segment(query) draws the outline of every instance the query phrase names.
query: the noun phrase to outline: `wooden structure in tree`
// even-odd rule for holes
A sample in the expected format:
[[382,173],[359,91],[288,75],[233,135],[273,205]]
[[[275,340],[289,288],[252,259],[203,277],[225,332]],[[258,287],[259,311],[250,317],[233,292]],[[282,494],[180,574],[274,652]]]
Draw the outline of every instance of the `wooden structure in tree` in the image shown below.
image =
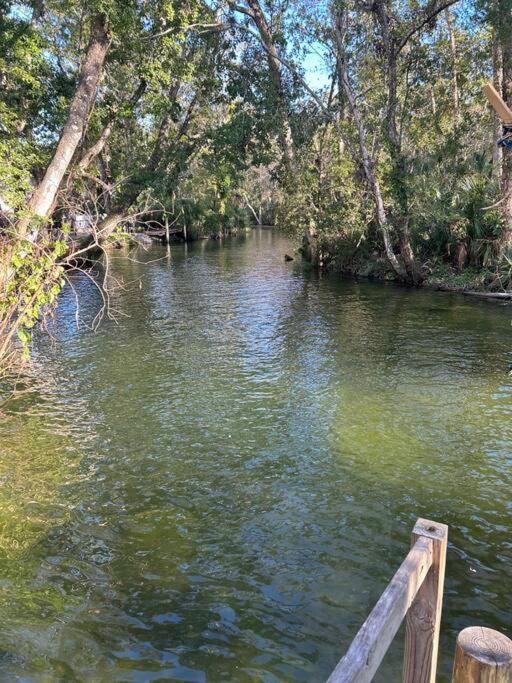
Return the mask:
[[483,92],[489,103],[493,108],[505,126],[512,126],[512,111],[502,98],[491,83],[488,83],[483,86]]

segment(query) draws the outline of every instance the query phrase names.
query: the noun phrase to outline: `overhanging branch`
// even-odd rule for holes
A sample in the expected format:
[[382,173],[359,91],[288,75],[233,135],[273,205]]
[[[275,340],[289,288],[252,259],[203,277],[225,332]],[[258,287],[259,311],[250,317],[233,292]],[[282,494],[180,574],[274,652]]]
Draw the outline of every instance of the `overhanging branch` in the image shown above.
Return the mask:
[[426,10],[426,14],[419,23],[412,27],[402,39],[398,43],[395,49],[395,53],[397,56],[407,44],[411,38],[440,13],[458,2],[458,0],[446,0],[439,5],[438,5],[436,0],[435,0],[432,7]]

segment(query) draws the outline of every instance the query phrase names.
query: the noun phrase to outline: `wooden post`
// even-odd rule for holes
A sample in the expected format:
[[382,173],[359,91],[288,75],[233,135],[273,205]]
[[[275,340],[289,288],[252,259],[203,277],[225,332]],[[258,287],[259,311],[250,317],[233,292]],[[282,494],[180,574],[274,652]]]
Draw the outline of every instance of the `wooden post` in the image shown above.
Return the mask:
[[432,565],[426,578],[419,589],[406,617],[403,683],[435,683],[442,604],[448,533],[448,527],[442,524],[419,518],[412,532],[412,546],[416,543],[418,539],[423,537],[433,540],[433,560]]
[[377,670],[417,593],[419,588],[428,575],[433,559],[433,541],[428,538],[419,538],[388,585],[351,644],[346,654],[340,661],[328,679],[328,683],[371,683]]
[[512,641],[504,635],[492,629],[483,627],[469,627],[459,633],[456,645],[452,683],[510,683],[512,679]]
[[483,92],[488,101],[504,124],[508,125],[512,124],[512,111],[504,101],[491,83],[489,83],[483,86]]

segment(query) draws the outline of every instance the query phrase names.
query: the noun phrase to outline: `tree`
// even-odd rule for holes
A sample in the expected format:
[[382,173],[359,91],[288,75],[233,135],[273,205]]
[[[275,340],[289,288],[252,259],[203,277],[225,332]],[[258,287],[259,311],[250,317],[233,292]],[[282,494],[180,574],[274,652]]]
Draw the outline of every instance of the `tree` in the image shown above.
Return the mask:
[[111,41],[107,24],[107,17],[103,14],[98,14],[91,18],[89,43],[86,50],[77,81],[75,92],[70,105],[69,114],[61,135],[57,148],[41,182],[33,194],[28,207],[29,213],[19,221],[18,226],[20,237],[24,237],[28,231],[32,215],[41,218],[47,218],[50,213],[63,178],[70,164],[77,147],[84,133],[89,113],[96,97],[98,85]]
[[347,33],[348,15],[346,9],[337,7],[332,12],[333,32],[339,83],[345,95],[356,127],[363,168],[374,199],[377,219],[382,234],[386,255],[393,270],[400,280],[406,280],[407,277],[394,252],[390,236],[387,213],[385,208],[379,180],[375,171],[375,160],[371,157],[367,140],[367,133],[350,80],[348,72],[346,43]]
[[294,156],[293,138],[289,119],[288,106],[285,95],[282,74],[282,66],[274,33],[271,25],[265,15],[259,0],[247,0],[245,5],[236,4],[230,0],[229,4],[235,11],[250,17],[258,31],[261,43],[265,53],[272,85],[273,105],[275,107],[278,131],[277,131],[285,166],[289,172]]

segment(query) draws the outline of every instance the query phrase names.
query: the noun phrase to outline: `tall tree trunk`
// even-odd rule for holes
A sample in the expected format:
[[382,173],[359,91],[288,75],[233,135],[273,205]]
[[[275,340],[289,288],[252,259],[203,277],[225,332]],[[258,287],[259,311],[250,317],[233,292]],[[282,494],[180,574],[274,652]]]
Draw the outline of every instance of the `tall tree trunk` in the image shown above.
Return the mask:
[[430,86],[430,91],[431,107],[433,116],[436,116],[437,112],[437,105],[436,101],[434,88],[432,84]]
[[394,252],[390,235],[388,220],[382,196],[380,185],[374,169],[374,161],[370,154],[367,142],[367,134],[363,119],[359,110],[349,78],[346,60],[345,35],[346,27],[346,15],[343,13],[333,16],[334,34],[337,55],[338,81],[343,90],[355,123],[364,172],[372,193],[375,205],[377,221],[382,234],[386,256],[393,270],[400,280],[406,280],[406,275]]
[[[501,48],[503,69],[502,96],[507,105],[512,108],[512,8],[510,0],[497,0],[498,12],[497,20],[498,24],[496,27]],[[505,147],[503,150],[501,184],[503,200],[500,206],[504,223],[501,244],[502,250],[512,248],[512,149]]]
[[110,43],[110,39],[105,15],[95,15],[91,22],[91,33],[86,53],[83,61],[66,123],[54,155],[40,184],[35,191],[29,203],[29,215],[19,222],[19,234],[24,237],[27,233],[32,215],[44,218],[48,217],[61,183],[85,130],[89,113],[96,97],[97,89]]
[[279,140],[285,165],[289,169],[294,157],[293,141],[286,100],[282,81],[281,66],[272,32],[263,12],[258,0],[246,0],[249,8],[248,13],[253,20],[258,30],[262,41],[266,48],[267,59],[276,102],[276,109],[279,120]]
[[105,186],[110,188],[104,192],[102,200],[105,211],[110,211],[112,200],[112,194],[114,186],[114,180],[112,175],[110,161],[111,163],[110,151],[107,143],[102,151],[98,156],[97,163],[101,179]]
[[[503,61],[502,48],[496,28],[493,27],[492,36],[493,80],[495,89],[499,93],[503,93]],[[498,141],[502,136],[502,123],[498,117],[494,115],[493,148],[493,174],[497,179],[501,180],[502,171],[503,151],[502,147],[498,146]]]
[[115,121],[115,117],[112,117],[106,124],[104,127],[95,143],[88,148],[82,155],[77,165],[76,170],[78,174],[84,173],[91,164],[94,159],[101,153],[104,148],[114,129]]
[[449,36],[452,61],[452,92],[454,109],[455,121],[457,125],[460,120],[460,99],[458,83],[457,51],[456,39],[452,21],[452,17],[449,8],[445,8],[445,19]]
[[415,258],[410,238],[409,223],[409,208],[407,184],[407,162],[402,150],[400,134],[397,126],[398,52],[395,40],[390,30],[388,11],[384,0],[376,0],[373,7],[381,32],[386,57],[387,87],[388,91],[387,96],[386,125],[387,139],[392,168],[391,177],[391,188],[395,202],[393,223],[398,233],[401,252],[408,278],[410,284],[419,285],[423,281],[423,276]]

